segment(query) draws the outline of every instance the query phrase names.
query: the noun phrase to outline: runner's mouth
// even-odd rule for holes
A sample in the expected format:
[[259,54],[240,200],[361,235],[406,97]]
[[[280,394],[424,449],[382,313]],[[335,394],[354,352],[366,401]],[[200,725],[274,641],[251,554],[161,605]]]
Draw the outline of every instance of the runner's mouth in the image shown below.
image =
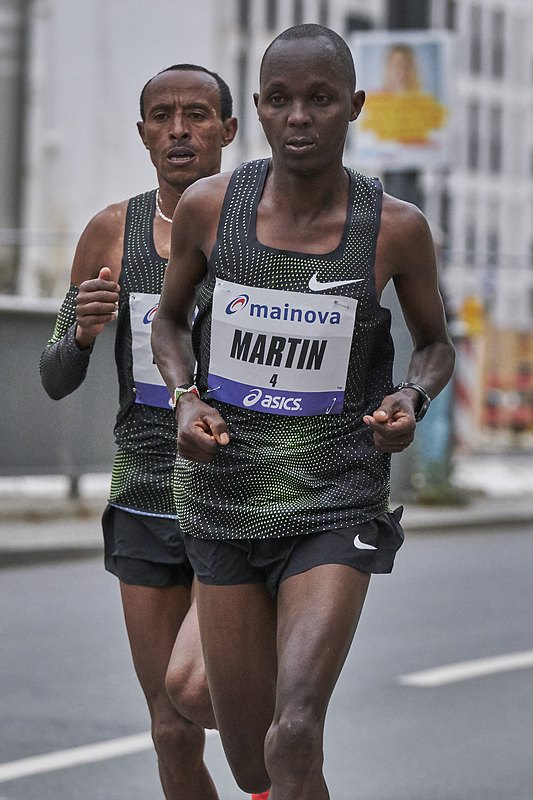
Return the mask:
[[192,150],[185,148],[174,148],[169,150],[166,157],[168,160],[174,163],[185,163],[195,158],[195,154]]
[[309,138],[301,138],[292,138],[286,141],[285,147],[289,150],[293,152],[306,152],[315,147],[315,141]]

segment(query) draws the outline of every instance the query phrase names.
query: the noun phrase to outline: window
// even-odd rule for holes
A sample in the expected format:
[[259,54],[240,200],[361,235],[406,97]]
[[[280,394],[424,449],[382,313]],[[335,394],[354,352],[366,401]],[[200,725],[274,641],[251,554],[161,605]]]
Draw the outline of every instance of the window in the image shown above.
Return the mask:
[[449,189],[445,188],[442,193],[440,209],[440,225],[445,237],[449,234],[450,228],[451,199]]
[[470,11],[470,71],[474,74],[480,74],[482,67],[482,15],[480,7],[473,5]]
[[[491,272],[498,267],[500,255],[499,246],[499,234],[497,228],[494,227],[489,230],[487,238],[487,266]],[[496,220],[491,220],[491,225],[492,223],[495,227],[497,223],[497,218]]]
[[471,196],[466,198],[466,214],[464,234],[464,246],[466,263],[474,264],[476,259],[477,237],[476,218],[477,210],[475,197]]
[[428,0],[403,0],[400,2],[397,0],[388,0],[387,7],[387,27],[392,30],[399,29],[421,29],[428,28],[430,23],[429,4]]
[[480,139],[479,135],[480,127],[480,107],[478,101],[473,101],[468,104],[467,115],[467,167],[471,170],[477,170],[479,167],[479,157]]
[[489,214],[491,214],[491,218],[489,222],[493,227],[490,228],[487,236],[487,249],[486,266],[484,280],[484,294],[487,310],[491,311],[494,305],[497,289],[497,273],[499,265],[500,255],[499,234],[496,226],[498,221],[497,216],[493,216],[489,208]]
[[250,5],[249,0],[239,0],[239,7],[238,11],[239,25],[240,29],[245,32],[249,30],[250,26]]
[[502,134],[503,114],[501,106],[495,104],[490,108],[489,123],[489,168],[492,173],[497,173],[501,172],[502,166]]
[[373,26],[371,20],[367,17],[363,15],[359,14],[349,14],[346,18],[346,29],[347,33],[358,31],[370,30]]
[[496,78],[502,78],[504,74],[505,46],[505,38],[504,15],[502,11],[494,11],[492,15],[492,63],[491,68],[492,76]]
[[278,0],[266,0],[266,17],[265,22],[267,30],[271,31],[277,29],[278,4]]
[[329,4],[328,0],[320,0],[319,9],[319,23],[322,25],[327,27],[329,23]]
[[445,27],[449,30],[454,31],[456,28],[456,0],[447,0],[446,4],[445,15]]

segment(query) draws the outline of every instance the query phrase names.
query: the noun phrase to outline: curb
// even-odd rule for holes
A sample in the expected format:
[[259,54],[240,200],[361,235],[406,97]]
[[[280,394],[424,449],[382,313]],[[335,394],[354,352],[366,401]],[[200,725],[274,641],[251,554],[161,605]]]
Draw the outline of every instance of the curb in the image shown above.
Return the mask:
[[442,509],[438,512],[433,514],[425,509],[406,510],[402,523],[407,533],[415,533],[448,532],[453,529],[462,530],[472,529],[472,530],[501,528],[503,525],[508,526],[533,524],[533,507],[528,509],[504,510],[499,513],[494,509],[490,507],[485,510],[479,509],[466,510]]
[[[70,499],[40,498],[31,503],[27,497],[5,498],[0,504],[0,523],[7,523],[7,528],[0,536],[0,568],[99,557],[103,556],[103,543],[100,520],[106,501],[103,497]],[[455,530],[459,533],[478,532],[495,532],[503,527],[522,526],[530,525],[533,533],[533,498],[524,495],[499,497],[476,495],[466,506],[416,506],[407,504],[402,521],[406,534],[431,534],[448,533]],[[69,520],[72,524],[72,532],[68,526]],[[58,524],[54,530],[53,521]]]
[[59,545],[57,546],[29,547],[18,549],[0,547],[0,569],[28,565],[26,566],[77,560],[88,558],[98,557],[103,555],[103,546],[99,547],[95,545],[69,546]]

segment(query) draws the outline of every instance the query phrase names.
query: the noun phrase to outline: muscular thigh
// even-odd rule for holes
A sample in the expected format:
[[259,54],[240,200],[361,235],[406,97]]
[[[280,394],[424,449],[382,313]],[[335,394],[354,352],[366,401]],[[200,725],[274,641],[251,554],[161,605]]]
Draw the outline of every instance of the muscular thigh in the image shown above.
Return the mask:
[[262,751],[264,738],[272,719],[274,707],[276,675],[276,649],[275,638],[276,614],[275,603],[263,583],[255,583],[225,586],[213,586],[199,583],[196,590],[199,624],[209,686],[218,727],[222,736],[226,752],[230,760],[256,759]]
[[181,625],[189,610],[191,601],[190,588],[183,586],[151,587],[147,586],[137,586],[121,583],[121,593],[125,619],[133,659],[138,677],[147,695],[164,691],[165,674],[176,638]]
[[351,567],[335,564],[325,564],[289,578],[281,583],[278,598],[277,636],[278,670],[277,715],[281,714],[286,706],[292,704],[311,706],[319,717],[323,715],[351,645],[361,613],[369,582],[370,576]]

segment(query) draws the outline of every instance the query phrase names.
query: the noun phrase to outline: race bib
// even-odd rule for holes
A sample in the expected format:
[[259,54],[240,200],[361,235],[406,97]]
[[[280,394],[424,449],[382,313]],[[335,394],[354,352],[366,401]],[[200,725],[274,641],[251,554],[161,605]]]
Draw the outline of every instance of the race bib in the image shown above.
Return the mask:
[[136,395],[135,402],[146,405],[166,408],[170,408],[170,395],[161,375],[154,361],[151,345],[151,324],[158,307],[160,295],[156,294],[131,293],[129,300],[132,343],[133,377]]
[[218,400],[241,407],[279,415],[298,416],[340,413],[342,409],[358,300],[338,296],[289,292],[272,289],[249,287],[217,279],[213,297],[209,374],[209,394]]

